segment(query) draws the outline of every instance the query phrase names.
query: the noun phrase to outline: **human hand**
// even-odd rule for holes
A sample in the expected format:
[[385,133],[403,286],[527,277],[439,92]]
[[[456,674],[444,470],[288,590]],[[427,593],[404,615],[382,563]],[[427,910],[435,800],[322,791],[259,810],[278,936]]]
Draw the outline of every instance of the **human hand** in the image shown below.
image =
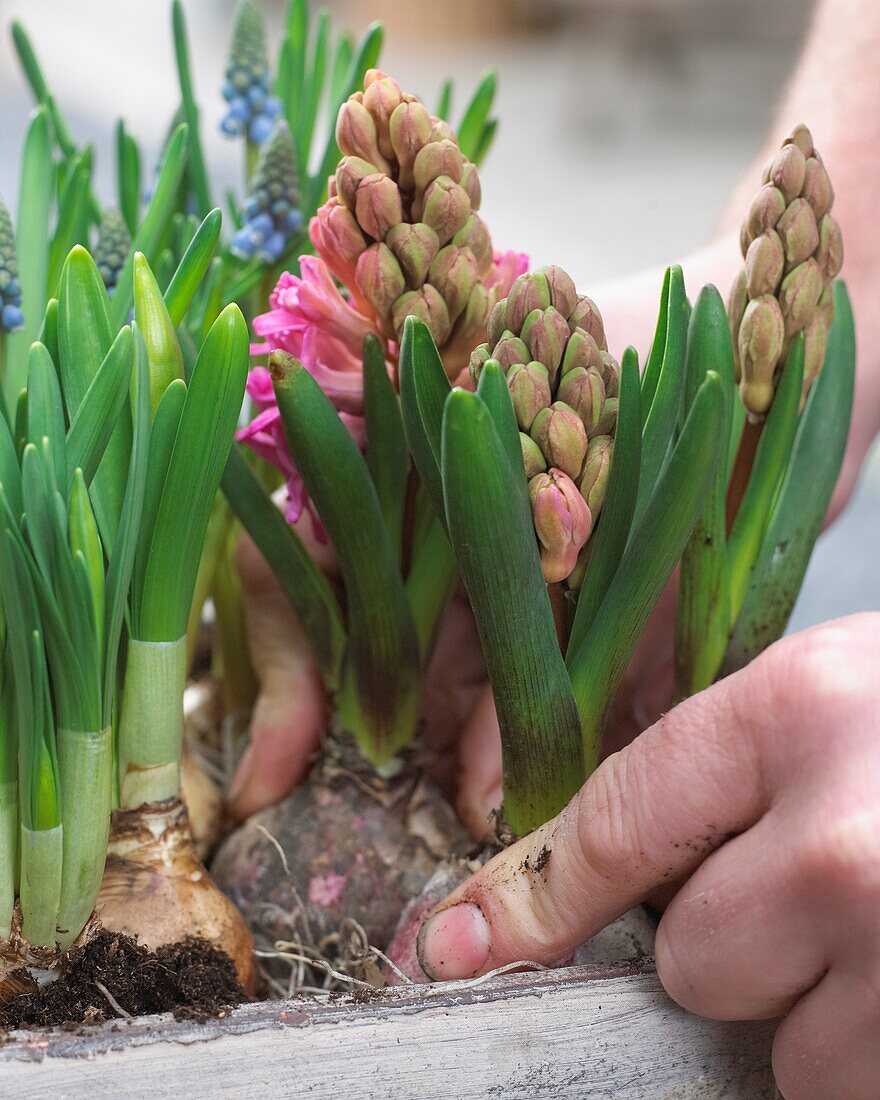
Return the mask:
[[[880,1021],[880,713],[877,670],[880,657],[880,614],[864,614],[825,625],[777,642],[751,665],[674,709],[624,750],[608,758],[560,816],[499,855],[441,905],[423,926],[420,947],[425,972],[438,979],[465,978],[521,958],[552,964],[659,887],[683,880],[659,925],[656,946],[657,972],[670,995],[690,1011],[721,1020],[784,1017],[774,1042],[774,1070],[786,1100],[867,1100],[877,1095],[880,1055],[875,1039]],[[540,873],[526,869],[546,847],[551,854]]]

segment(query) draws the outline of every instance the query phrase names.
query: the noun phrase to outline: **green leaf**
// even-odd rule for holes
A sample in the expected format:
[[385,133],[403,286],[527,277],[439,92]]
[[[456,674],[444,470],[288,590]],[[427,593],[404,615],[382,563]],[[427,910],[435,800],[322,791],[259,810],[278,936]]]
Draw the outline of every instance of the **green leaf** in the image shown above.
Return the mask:
[[[28,83],[38,104],[47,104],[50,98],[49,89],[30,41],[21,23],[16,20],[12,24],[12,32],[13,42]],[[64,121],[56,109],[52,118],[56,139],[66,158],[75,154],[75,145]]]
[[275,352],[271,359],[276,396],[288,447],[336,551],[346,591],[350,638],[344,664],[342,686],[335,700],[342,725],[352,733],[365,756],[375,765],[387,762],[414,737],[418,717],[420,664],[418,642],[397,563],[397,555],[384,525],[379,501],[365,462],[339,415],[307,370],[289,356]]
[[294,608],[320,668],[327,691],[332,695],[339,687],[346,636],[338,601],[325,576],[269,496],[239,451],[234,446],[228,459],[222,482],[222,489],[231,507],[270,566]]
[[211,264],[218,243],[222,220],[220,209],[214,209],[206,216],[188,245],[165,293],[165,303],[174,328],[180,325]]
[[306,178],[307,160],[303,161],[299,143],[299,123],[304,106],[304,83],[307,71],[306,59],[309,13],[307,0],[291,0],[287,10],[286,31],[280,51],[276,81],[276,93],[282,103],[291,133],[296,143],[301,181]]
[[451,388],[441,359],[428,326],[418,318],[410,317],[405,321],[399,359],[399,383],[404,424],[408,445],[414,463],[439,519],[446,525],[445,508],[440,468],[441,454],[441,436],[444,404]]
[[475,616],[493,690],[502,739],[505,820],[516,835],[524,835],[560,811],[584,781],[583,759],[575,700],[558,644],[551,606],[543,578],[530,509],[518,486],[505,448],[501,442],[488,409],[479,396],[455,388],[446,399],[442,433],[442,470],[449,534]]
[[648,507],[632,537],[610,588],[583,643],[575,650],[570,649],[567,661],[584,735],[584,749],[588,772],[597,765],[601,730],[608,709],[649,616],[682,553],[702,509],[715,474],[721,448],[721,431],[725,416],[725,396],[719,375],[710,371],[699,390],[669,460],[659,478]]
[[727,541],[726,507],[729,478],[728,447],[732,429],[734,403],[738,402],[734,372],[734,356],[728,320],[723,301],[714,287],[705,287],[698,296],[689,327],[685,407],[688,411],[709,371],[719,374],[725,398],[725,416],[720,456],[712,487],[682,558],[676,619],[675,648],[675,702],[706,688],[714,681],[721,664],[729,635],[731,618]]
[[200,218],[206,217],[213,207],[200,137],[199,114],[192,83],[185,17],[180,0],[174,0],[172,7],[172,22],[175,56],[182,101],[182,114],[188,128],[189,143],[188,156],[189,178]]
[[57,368],[60,364],[60,358],[58,338],[58,310],[59,304],[57,298],[53,298],[48,301],[37,339],[47,348]]
[[[19,458],[12,432],[5,417],[0,417],[0,488],[5,494],[10,511],[17,524],[20,520],[23,510]],[[0,601],[0,624],[2,624],[2,601]],[[0,516],[0,526],[2,526],[2,516]]]
[[464,156],[475,163],[480,148],[497,88],[497,73],[493,70],[489,70],[483,76],[465,112],[458,130],[459,145]]
[[[650,379],[643,383],[642,402],[644,420],[642,447],[642,466],[635,517],[637,522],[644,513],[667,457],[678,420],[684,391],[689,309],[681,267],[671,267],[668,274],[668,293],[665,308],[666,316],[662,362],[653,397],[650,393]],[[646,374],[653,368],[649,358]]]
[[354,54],[354,39],[347,33],[341,33],[337,42],[333,60],[330,85],[330,94],[333,102],[337,102],[344,95],[346,88],[346,83]]
[[513,477],[512,486],[528,502],[528,488],[525,475],[519,429],[509,389],[503,369],[498,361],[490,360],[482,368],[477,388],[477,392],[490,414],[497,434],[506,455]]
[[[732,623],[736,621],[745,599],[753,569],[761,548],[771,511],[790,461],[798,424],[803,388],[805,345],[803,336],[799,335],[793,343],[771,407],[761,433],[747,487],[733,522],[729,542]],[[718,668],[723,657],[723,649],[719,655]]]
[[85,157],[77,156],[71,160],[71,170],[60,201],[56,228],[51,242],[48,270],[48,286],[51,293],[56,294],[63,264],[71,248],[80,242],[80,228],[87,220],[85,213],[88,203],[91,174],[90,166]]
[[49,119],[45,108],[39,108],[31,115],[22,156],[16,234],[16,250],[19,268],[24,329],[5,337],[6,355],[5,372],[2,381],[7,408],[12,411],[26,379],[29,346],[39,330],[48,297],[49,243],[51,236],[49,230],[55,175]]
[[40,342],[35,342],[30,348],[28,378],[28,440],[39,447],[44,436],[51,441],[55,481],[57,486],[66,488],[65,420],[62,398],[55,365],[47,349]]
[[666,268],[662,284],[658,317],[652,342],[645,364],[641,380],[641,402],[646,414],[650,409],[655,396],[662,368],[667,339],[668,317],[672,268]]
[[175,641],[185,635],[195,581],[211,508],[229,453],[242,404],[248,368],[249,343],[246,321],[237,306],[229,306],[218,318],[203,345],[191,377],[157,516],[144,578],[143,595],[136,635],[140,641]]
[[855,373],[855,332],[851,307],[844,283],[837,281],[834,288],[835,314],[823,367],[812,388],[799,424],[785,478],[774,506],[746,596],[723,665],[724,676],[741,668],[783,634],[798,594],[837,481],[845,452],[852,410]]
[[[319,106],[324,93],[327,71],[330,19],[329,12],[321,9],[318,13],[309,69],[305,85],[306,90],[304,108],[301,117],[297,120],[298,130],[297,147],[304,152],[307,159],[313,144],[314,132]],[[299,179],[306,179],[308,168],[308,158],[306,161]]]
[[176,379],[182,379],[184,374],[183,357],[174,326],[158,284],[143,254],[136,253],[134,259],[134,285],[135,319],[147,350],[150,372],[151,408],[154,416],[160,399],[168,385]]
[[616,573],[630,536],[638,491],[641,463],[642,425],[638,356],[633,348],[628,348],[622,357],[619,405],[612,460],[605,500],[597,528],[592,537],[592,547],[584,583],[579,595],[570,634],[567,652],[574,653],[582,644]]
[[73,417],[67,436],[67,484],[71,483],[75,470],[81,469],[87,485],[91,484],[109,441],[126,405],[132,371],[132,331],[127,325],[120,331],[100,366]]
[[75,557],[81,556],[88,578],[92,604],[100,669],[104,670],[103,635],[105,617],[104,554],[86,483],[81,470],[76,470],[71,492],[68,519],[68,530],[71,551]]
[[113,327],[116,331],[127,321],[133,302],[133,260],[135,252],[141,251],[150,263],[154,262],[158,255],[166,228],[176,205],[179,188],[187,162],[188,139],[186,125],[180,125],[173,133],[166,148],[153,196],[143,219],[133,239],[132,246],[116,284],[110,314]]
[[139,147],[133,137],[127,132],[124,121],[120,119],[117,124],[116,133],[117,184],[118,206],[132,236],[136,233],[141,200],[141,168]]
[[366,460],[392,547],[396,548],[399,562],[403,548],[403,526],[409,466],[409,455],[403,425],[399,400],[388,376],[384,350],[377,338],[369,334],[364,341],[364,413],[367,443]]
[[441,86],[435,113],[436,117],[443,120],[448,120],[450,116],[453,98],[454,84],[452,78],[446,78]]

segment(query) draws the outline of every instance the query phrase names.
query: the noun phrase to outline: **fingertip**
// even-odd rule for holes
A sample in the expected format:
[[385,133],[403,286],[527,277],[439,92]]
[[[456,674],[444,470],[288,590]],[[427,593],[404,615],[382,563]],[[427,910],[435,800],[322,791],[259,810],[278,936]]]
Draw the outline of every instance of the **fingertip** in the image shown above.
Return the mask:
[[427,976],[435,981],[464,979],[476,975],[487,963],[491,950],[491,932],[489,924],[481,908],[472,902],[462,902],[436,912],[425,921],[419,933],[417,948],[419,962]]

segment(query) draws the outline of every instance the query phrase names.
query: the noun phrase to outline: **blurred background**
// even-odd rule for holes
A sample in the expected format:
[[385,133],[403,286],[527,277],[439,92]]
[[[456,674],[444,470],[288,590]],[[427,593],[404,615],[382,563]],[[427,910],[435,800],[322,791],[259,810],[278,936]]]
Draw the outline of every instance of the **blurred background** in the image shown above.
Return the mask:
[[[388,24],[382,65],[406,87],[432,103],[445,76],[454,75],[459,92],[458,110],[487,66],[500,72],[500,133],[482,176],[485,214],[497,246],[527,251],[536,265],[555,261],[569,269],[584,292],[603,279],[672,260],[707,240],[730,189],[758,149],[780,91],[792,68],[813,9],[810,0],[326,0],[336,22],[359,31],[374,18]],[[102,191],[110,195],[112,184],[112,125],[120,114],[143,145],[146,166],[155,160],[177,102],[168,6],[161,0],[0,0],[0,195],[14,211],[20,141],[31,104],[10,43],[8,25],[13,17],[23,20],[76,136],[95,145]],[[880,531],[880,449],[876,446],[858,490],[845,515],[821,540],[791,626],[795,629],[860,609],[880,608],[880,575],[873,558]],[[219,134],[221,84],[235,0],[185,0],[207,154],[214,176],[229,186],[241,188],[240,149]],[[282,0],[261,0],[271,33],[284,17]]]

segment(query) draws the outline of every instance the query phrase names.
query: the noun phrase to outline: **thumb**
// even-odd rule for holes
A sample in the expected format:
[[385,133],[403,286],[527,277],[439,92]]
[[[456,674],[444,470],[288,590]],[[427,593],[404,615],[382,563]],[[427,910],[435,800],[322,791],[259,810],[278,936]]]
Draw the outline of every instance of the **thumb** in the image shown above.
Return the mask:
[[495,857],[430,915],[419,933],[419,956],[423,969],[434,980],[466,978],[518,960],[554,964],[658,887],[690,874],[715,849],[756,822],[765,810],[766,791],[760,772],[753,716],[773,712],[771,678],[754,671],[761,661],[678,706],[621,752],[607,758],[572,801],[557,817]]

